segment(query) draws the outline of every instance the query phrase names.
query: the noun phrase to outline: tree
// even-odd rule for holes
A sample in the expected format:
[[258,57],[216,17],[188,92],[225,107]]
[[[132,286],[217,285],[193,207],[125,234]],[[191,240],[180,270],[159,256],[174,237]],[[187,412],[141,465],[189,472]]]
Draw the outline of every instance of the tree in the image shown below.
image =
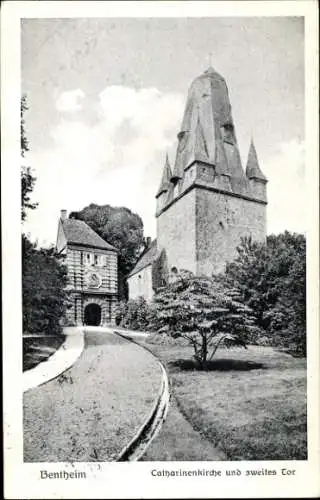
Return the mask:
[[61,264],[55,256],[53,249],[37,249],[35,244],[31,243],[24,234],[22,237],[22,281],[23,285],[22,289],[23,295],[23,334],[43,334],[58,335],[62,333],[61,319],[64,317],[68,303],[68,297],[65,289],[67,282],[67,271],[65,266]]
[[251,309],[239,301],[239,294],[236,289],[226,288],[217,280],[207,277],[197,277],[188,272],[182,272],[177,275],[176,279],[157,293],[153,299],[157,324],[161,333],[166,333],[174,338],[183,337],[192,345],[194,352],[194,357],[199,367],[203,368],[208,360],[212,358],[222,343],[229,347],[233,345],[245,347],[247,343],[257,332]]
[[[66,269],[55,256],[53,249],[39,249],[22,233],[22,290],[23,312],[23,334],[41,334],[60,335],[62,330],[61,321],[64,317],[68,302],[68,297],[65,289],[67,282],[67,273]],[[32,175],[30,167],[22,166],[21,173],[21,211],[22,221],[26,219],[27,209],[35,209],[38,204],[29,202],[36,178]],[[26,95],[21,98],[21,155],[24,159],[25,154],[29,149],[29,144],[26,136],[24,114],[27,109]]]
[[229,286],[235,286],[240,290],[242,301],[254,310],[258,325],[266,332],[274,345],[281,345],[292,348],[300,353],[305,353],[306,339],[306,243],[304,235],[286,232],[281,234],[268,236],[266,244],[259,244],[254,242],[249,238],[243,238],[238,248],[238,255],[234,262],[227,264],[225,278]]
[[[21,170],[21,217],[23,222],[26,218],[26,213],[27,209],[34,209],[37,207],[37,203],[31,203],[30,198],[30,194],[33,190],[36,179],[32,174],[30,166],[22,165]],[[28,109],[27,100],[27,96],[23,95],[21,99],[20,106],[20,137],[21,155],[23,159],[27,151],[29,151],[29,144],[26,136],[25,129],[25,121],[24,117],[25,113]]]
[[127,208],[123,207],[113,207],[109,205],[101,205],[91,204],[78,212],[72,212],[69,218],[76,218],[84,221],[107,242],[114,246],[118,250],[119,294],[121,298],[127,298],[126,283],[126,277],[133,267],[146,243],[143,232],[143,222],[139,215],[132,212]]

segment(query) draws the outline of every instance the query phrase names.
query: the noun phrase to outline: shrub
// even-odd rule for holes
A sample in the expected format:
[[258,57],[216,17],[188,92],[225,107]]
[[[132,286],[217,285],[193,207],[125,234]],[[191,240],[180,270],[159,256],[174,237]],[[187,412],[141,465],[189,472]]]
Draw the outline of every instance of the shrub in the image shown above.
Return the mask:
[[138,297],[137,299],[133,299],[126,302],[120,302],[117,307],[116,314],[116,324],[122,327],[134,330],[149,330],[153,322],[153,310],[151,305],[146,301],[144,297]]

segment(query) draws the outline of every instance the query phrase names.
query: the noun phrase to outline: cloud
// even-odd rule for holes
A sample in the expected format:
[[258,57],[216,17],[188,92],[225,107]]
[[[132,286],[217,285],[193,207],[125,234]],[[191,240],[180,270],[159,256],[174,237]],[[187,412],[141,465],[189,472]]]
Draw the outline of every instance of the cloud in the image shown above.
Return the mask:
[[56,106],[57,110],[61,112],[72,113],[82,110],[82,105],[80,101],[85,97],[84,92],[80,89],[75,89],[77,90],[66,91],[61,94],[56,101]]
[[[75,120],[74,115],[61,117],[59,123],[52,127],[51,132],[54,147],[29,154],[27,160],[34,168],[37,179],[32,199],[39,202],[39,207],[29,213],[25,229],[43,244],[55,242],[57,225],[60,209],[79,210],[89,203],[108,204],[127,207],[139,213],[144,221],[146,234],[155,237],[155,194],[161,175],[166,150],[173,151],[184,108],[184,96],[172,93],[164,93],[155,88],[146,88],[139,90],[122,86],[108,86],[96,98],[96,104],[91,108],[96,111],[95,121]],[[305,232],[306,224],[304,207],[306,202],[304,172],[305,152],[304,143],[296,139],[279,145],[275,155],[262,165],[263,170],[268,178],[268,233],[277,233],[286,230]],[[78,88],[69,101],[75,103],[84,93]]]
[[268,194],[268,233],[277,233],[287,230],[295,232],[305,232],[306,228],[306,204],[305,167],[305,143],[296,139],[290,141],[279,145],[277,153],[262,167],[269,181],[267,186]]
[[[144,220],[147,233],[154,236],[155,230],[155,222],[154,218],[155,204],[154,196],[161,173],[166,149],[173,148],[183,111],[184,101],[183,95],[171,93],[163,93],[154,88],[136,89],[120,86],[111,86],[104,89],[97,98],[97,105],[92,107],[98,111],[94,124],[88,121],[62,117],[59,123],[51,129],[53,144],[52,148],[28,154],[28,161],[34,168],[37,179],[33,195],[33,199],[39,202],[39,208],[29,213],[25,229],[43,245],[55,241],[59,211],[63,208],[69,211],[78,210],[90,203],[123,205],[139,213]],[[85,95],[78,89],[70,100],[76,95]]]

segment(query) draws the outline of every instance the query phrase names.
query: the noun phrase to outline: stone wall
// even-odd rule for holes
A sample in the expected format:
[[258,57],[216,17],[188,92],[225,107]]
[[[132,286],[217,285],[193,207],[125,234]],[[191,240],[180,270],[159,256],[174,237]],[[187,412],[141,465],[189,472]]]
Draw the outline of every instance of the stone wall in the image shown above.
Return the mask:
[[96,304],[100,306],[101,310],[101,321],[100,325],[103,326],[115,323],[115,314],[117,303],[117,299],[115,296],[111,296],[87,295],[79,293],[71,293],[71,307],[67,311],[67,320],[70,325],[82,326],[84,323],[84,317],[85,307],[90,304]]
[[101,308],[101,327],[106,325],[115,323],[115,311],[117,302],[115,297],[110,296],[108,297],[100,297],[93,295],[85,295],[83,301],[83,311],[85,310],[86,306],[92,304],[98,304]]
[[210,275],[213,273],[223,272],[227,261],[231,261],[237,256],[236,247],[240,244],[240,237],[252,235],[253,240],[260,241],[265,241],[266,235],[266,205],[239,197],[230,196],[212,191],[196,188],[196,208],[197,230],[196,238],[197,246],[196,252],[197,268],[196,273]]
[[196,222],[195,218],[196,202],[196,190],[194,189],[187,193],[174,203],[157,217],[157,244],[159,252],[163,247],[167,253],[169,271],[174,267],[181,269],[187,269],[196,272]]
[[71,305],[67,310],[66,316],[69,325],[82,326],[83,324],[83,311],[81,294],[79,293],[72,293],[70,297],[71,301]]
[[238,196],[234,196],[208,189],[196,187],[185,194],[157,217],[157,233],[158,249],[165,248],[167,253],[169,271],[174,267],[181,269],[187,269],[199,275],[223,272],[227,261],[231,261],[237,256],[236,248],[240,243],[241,237],[252,235],[254,241],[265,241],[266,235],[266,204],[261,203]]

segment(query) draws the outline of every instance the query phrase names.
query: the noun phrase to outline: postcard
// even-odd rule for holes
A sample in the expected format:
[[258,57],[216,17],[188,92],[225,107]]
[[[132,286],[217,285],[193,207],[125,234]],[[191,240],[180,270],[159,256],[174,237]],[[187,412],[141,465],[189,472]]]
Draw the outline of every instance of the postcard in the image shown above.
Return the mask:
[[317,3],[310,1],[137,2],[5,1],[2,11],[2,187],[4,403],[4,459],[5,499],[154,498],[285,498],[316,497],[320,494],[319,369],[318,54]]

